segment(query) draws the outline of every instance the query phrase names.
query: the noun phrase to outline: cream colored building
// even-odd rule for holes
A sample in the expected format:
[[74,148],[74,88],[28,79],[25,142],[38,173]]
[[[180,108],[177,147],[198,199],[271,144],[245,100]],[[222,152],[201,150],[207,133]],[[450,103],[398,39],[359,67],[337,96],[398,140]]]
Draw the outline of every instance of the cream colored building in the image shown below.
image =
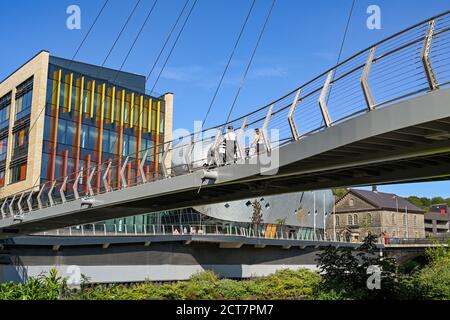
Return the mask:
[[[111,162],[113,167],[120,167],[124,162],[128,166],[125,177],[130,185],[140,178],[139,171],[141,163],[148,177],[162,174],[161,161],[171,162],[170,155],[163,158],[162,152],[165,144],[172,140],[173,95],[169,93],[159,97],[150,96],[145,93],[145,76],[56,57],[45,51],[41,51],[6,78],[0,81],[0,199],[5,199],[17,193],[24,193],[23,201],[30,192],[39,190],[44,184],[48,186],[46,193],[52,184],[56,184],[55,195],[67,176],[68,195],[72,192],[71,188],[76,177],[81,173],[80,192],[87,192],[86,185],[88,174],[94,170],[98,173],[105,169],[107,163]],[[104,187],[98,174],[93,178],[95,191],[100,191]],[[109,176],[112,188],[121,182],[116,171]],[[143,160],[146,150],[148,156]]]
[[424,217],[424,211],[402,198],[394,194],[378,192],[376,189],[372,191],[350,189],[345,195],[336,201],[335,208],[335,214],[330,217],[327,221],[327,233],[332,236],[335,232],[338,239],[350,239],[353,241],[360,241],[367,236],[369,232],[380,237],[382,236],[392,238],[425,238]]

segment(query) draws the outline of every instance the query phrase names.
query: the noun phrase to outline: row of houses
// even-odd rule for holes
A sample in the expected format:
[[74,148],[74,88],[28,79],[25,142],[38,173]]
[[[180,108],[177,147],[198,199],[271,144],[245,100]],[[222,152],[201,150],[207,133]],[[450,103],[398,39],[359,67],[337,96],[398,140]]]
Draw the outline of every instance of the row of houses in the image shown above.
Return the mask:
[[343,196],[336,200],[335,207],[335,214],[328,219],[326,229],[328,234],[336,234],[337,239],[348,239],[354,241],[362,240],[369,233],[388,238],[421,238],[445,235],[450,235],[450,209],[448,205],[444,204],[434,204],[428,213],[403,198],[394,194],[379,192],[375,186],[371,191],[366,190],[350,189]]

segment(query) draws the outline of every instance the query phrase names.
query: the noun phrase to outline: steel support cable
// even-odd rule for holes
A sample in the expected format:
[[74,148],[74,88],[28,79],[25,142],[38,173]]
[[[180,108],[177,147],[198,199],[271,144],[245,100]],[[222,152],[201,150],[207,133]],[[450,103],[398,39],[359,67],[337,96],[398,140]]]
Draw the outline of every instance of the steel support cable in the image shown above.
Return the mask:
[[265,32],[267,25],[272,13],[276,3],[276,0],[273,0],[269,11],[266,17],[265,21],[261,30],[255,46],[253,50],[252,54],[247,66],[240,83],[240,87],[239,87],[229,111],[228,115],[226,119],[226,122],[228,122],[230,118],[238,98],[243,87],[247,76],[257,52],[258,49],[262,38]]
[[240,42],[240,40],[246,27],[248,21],[250,17],[254,7],[256,0],[253,0],[250,8],[244,21],[237,39],[236,40],[234,47],[222,74],[213,96],[206,113],[202,123],[204,126],[206,122],[212,108],[216,99],[221,86],[229,67],[234,56],[236,50]]
[[[97,15],[81,42],[77,48],[74,54],[69,62],[69,69],[78,54],[94,27],[105,8],[109,2],[109,0],[106,0]],[[42,109],[40,111],[36,119],[30,127],[29,132],[31,132],[37,121],[40,117],[42,113],[45,108],[45,104]],[[54,87],[53,90],[52,94],[54,94],[56,90]]]
[[[339,65],[341,58],[341,57],[347,36],[348,31],[356,1],[357,0],[353,0],[352,3],[346,25],[341,43],[337,59],[336,65]],[[328,92],[326,101],[328,102],[330,96],[332,91],[332,86],[331,86]],[[332,81],[333,82],[334,75],[333,74]]]
[[152,93],[158,83],[161,76],[175,48],[187,24],[194,9],[196,5],[198,0],[195,0],[179,32],[165,61],[152,88],[151,91]]
[[[262,110],[266,108],[268,106],[264,106],[266,107],[263,107],[249,114],[249,115],[256,114],[254,113]],[[305,85],[302,87],[307,87],[308,85],[309,84],[309,85],[315,81],[313,79],[313,81]],[[276,101],[279,101],[286,97],[287,96],[289,96],[289,94],[286,95],[278,100]],[[234,120],[234,121],[238,121],[239,119],[243,119],[245,116],[239,118]],[[314,90],[316,93],[318,89],[315,89],[317,90]],[[292,93],[293,92],[289,93],[292,94]],[[219,127],[218,125],[217,127]],[[317,81],[317,78],[316,79]]]
[[161,57],[168,43],[182,16],[185,11],[190,0],[186,0],[186,1],[174,24],[167,37],[152,67],[146,79],[146,83],[148,83],[149,79]]
[[135,12],[137,8],[141,1],[142,0],[138,0],[135,5],[125,22],[121,30],[115,40],[109,51],[104,60],[102,64],[102,68],[106,63],[107,61],[123,33],[131,19]]
[[114,82],[117,78],[119,74],[122,70],[139,38],[142,33],[143,30],[148,22],[150,17],[153,12],[155,7],[159,0],[155,0],[145,19],[142,24],[133,42],[124,59],[119,69],[116,73],[115,77],[113,81]]
[[[97,14],[94,20],[89,28],[87,32],[78,46],[70,61],[69,62],[69,69],[87,39],[91,33],[99,18],[103,12],[109,2],[109,0],[105,0],[104,4],[103,5]],[[39,112],[36,118],[29,128],[28,133],[29,134],[36,124],[38,120],[41,116],[46,106],[44,105]],[[33,186],[28,190],[30,190],[34,189],[37,185],[40,179],[39,177],[35,182]],[[52,95],[56,92],[56,88],[53,88]]]

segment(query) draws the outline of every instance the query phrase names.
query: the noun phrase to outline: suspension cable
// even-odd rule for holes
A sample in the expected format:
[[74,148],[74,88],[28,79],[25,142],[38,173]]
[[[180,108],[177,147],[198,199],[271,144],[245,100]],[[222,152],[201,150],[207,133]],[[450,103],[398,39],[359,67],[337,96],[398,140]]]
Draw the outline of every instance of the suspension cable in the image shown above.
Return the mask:
[[185,28],[196,5],[198,0],[195,0],[183,24],[178,34],[166,59],[151,90],[151,92],[153,92],[164,70],[181,36]]
[[205,124],[207,119],[210,112],[215,101],[222,84],[222,83],[230,65],[233,58],[236,50],[238,46],[243,33],[245,29],[250,16],[253,10],[256,0],[253,0],[252,4],[249,10],[245,20],[242,26],[239,34],[225,68],[222,74],[217,87],[210,103],[204,118],[203,123],[202,121],[203,127]]
[[[77,48],[69,63],[69,69],[73,62],[93,29],[104,10],[109,2],[109,0],[105,0],[105,1],[93,22]],[[45,105],[44,105],[39,112],[38,115],[35,120],[30,127],[28,131],[29,134],[36,124],[38,119],[41,117],[42,113],[45,109]],[[56,92],[56,88],[53,88],[52,96]]]
[[113,82],[116,80],[119,74],[122,70],[139,38],[150,17],[153,12],[155,7],[159,0],[155,0],[145,19],[140,28],[135,38],[122,63],[120,67],[117,71]]
[[135,12],[137,8],[141,1],[142,0],[138,0],[135,5],[128,17],[121,30],[115,40],[113,44],[105,58],[102,64],[102,68],[106,63],[107,61],[119,40]]
[[262,38],[266,29],[267,25],[277,0],[273,0],[272,5],[267,15],[264,23],[259,35],[258,39],[254,48],[250,59],[247,66],[240,83],[240,87],[239,87],[229,111],[227,118],[225,122],[228,122],[231,116],[232,112],[234,108],[241,91],[245,83],[245,81],[251,66],[254,59]]
[[172,28],[167,37],[164,44],[159,53],[146,79],[146,83],[148,83],[149,80],[152,73],[153,73],[154,69],[159,61],[168,43],[182,16],[185,11],[190,0],[186,0],[184,6],[178,16],[175,23]]

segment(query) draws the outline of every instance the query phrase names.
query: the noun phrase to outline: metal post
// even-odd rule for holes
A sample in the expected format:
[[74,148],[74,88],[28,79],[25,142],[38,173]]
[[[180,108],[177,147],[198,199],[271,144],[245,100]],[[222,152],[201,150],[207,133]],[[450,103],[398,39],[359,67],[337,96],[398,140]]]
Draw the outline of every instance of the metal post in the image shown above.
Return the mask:
[[129,157],[127,156],[122,167],[120,171],[120,174],[122,182],[122,188],[127,188],[128,186],[124,172],[128,163],[129,159]]
[[5,205],[7,204],[8,198],[6,198],[3,203],[0,209],[2,216],[2,217],[6,217],[7,213],[5,211]]
[[242,146],[245,146],[245,140],[242,144],[244,136],[245,128],[247,124],[247,117],[246,117],[243,122],[241,127],[238,132],[236,142],[240,157],[241,160],[245,160],[245,148]]
[[18,204],[19,214],[23,214],[23,211],[21,203],[23,199],[24,193],[25,192],[23,192],[20,197],[18,201]]
[[273,103],[269,108],[268,112],[266,116],[265,121],[262,128],[263,139],[266,146],[266,150],[270,153],[272,149],[270,140],[268,136],[267,129],[270,119],[272,115],[272,111],[274,106]]
[[334,71],[335,70],[331,70],[328,74],[327,78],[323,87],[318,101],[323,118],[326,126],[330,127],[332,122],[329,113],[327,105],[326,99],[332,79]]
[[326,206],[325,191],[323,194],[323,237],[325,241],[326,227]]
[[108,182],[108,176],[112,163],[112,161],[109,161],[107,168],[102,178],[105,189],[105,192],[110,192],[111,190],[110,186]]
[[406,205],[405,207],[405,211],[406,227],[406,238],[409,239],[409,228],[408,213],[408,209]]
[[368,81],[369,74],[372,66],[375,52],[375,47],[373,47],[370,51],[368,58],[361,77],[360,81],[363,92],[367,105],[367,106],[370,111],[374,109],[375,102],[371,91],[370,88]]
[[33,211],[32,210],[32,204],[31,199],[33,194],[33,190],[31,190],[27,198],[27,203],[29,212]]
[[[146,176],[144,170],[145,161],[146,161],[148,154],[148,150],[147,150],[144,155],[141,159],[141,162],[139,168],[142,181],[142,183],[146,183],[147,181]],[[165,170],[164,160],[163,163],[163,169]]]
[[91,183],[96,170],[96,168],[94,167],[91,172],[88,178],[87,184],[88,188],[88,189],[90,196],[94,196],[94,191],[93,191]]
[[14,216],[12,215],[14,215],[13,209],[13,206],[16,196],[15,194],[12,199],[10,204],[9,205],[9,209],[10,215]]
[[50,202],[50,206],[54,206],[55,203],[54,202],[52,194],[56,184],[56,179],[52,184],[50,189],[48,193],[48,198]]
[[83,168],[81,168],[81,169],[77,176],[73,185],[74,198],[78,200],[80,197],[79,198],[78,187],[78,183],[81,178],[83,174]]
[[42,210],[43,206],[41,198],[43,192],[45,187],[45,184],[43,184],[37,196],[38,206],[40,210],[41,208]]
[[164,176],[166,179],[169,175],[169,173],[165,163],[166,161],[167,156],[169,152],[169,150],[172,144],[172,142],[169,142],[166,147],[163,154],[161,166],[162,166]]
[[185,159],[187,167],[189,172],[192,172],[192,168],[191,163],[192,159],[191,158],[192,151],[194,147],[195,142],[195,138],[193,134],[189,143],[187,152],[185,156]]
[[316,240],[316,202],[315,191],[313,191],[313,231],[313,240]]
[[335,204],[334,195],[333,198],[333,229],[334,239],[335,243],[337,241],[336,230],[336,215]]
[[219,154],[219,149],[220,145],[222,142],[222,135],[223,127],[217,129],[217,132],[215,140],[213,150],[214,148],[214,156],[217,165],[221,165],[223,161],[223,159],[220,159]]
[[435,74],[434,74],[431,62],[429,56],[431,49],[431,45],[435,26],[435,22],[433,19],[429,24],[425,38],[421,54],[421,58],[425,71],[429,86],[429,88],[431,91],[435,90],[439,88]]
[[60,191],[60,195],[62,200],[62,203],[65,203],[66,201],[66,199],[64,191],[65,188],[68,180],[68,176],[66,176],[62,185],[59,191]]
[[294,140],[297,141],[300,139],[300,138],[296,125],[294,117],[294,113],[297,106],[301,91],[301,89],[299,89],[296,94],[293,102],[291,106],[290,110],[288,114],[288,119],[292,134]]

